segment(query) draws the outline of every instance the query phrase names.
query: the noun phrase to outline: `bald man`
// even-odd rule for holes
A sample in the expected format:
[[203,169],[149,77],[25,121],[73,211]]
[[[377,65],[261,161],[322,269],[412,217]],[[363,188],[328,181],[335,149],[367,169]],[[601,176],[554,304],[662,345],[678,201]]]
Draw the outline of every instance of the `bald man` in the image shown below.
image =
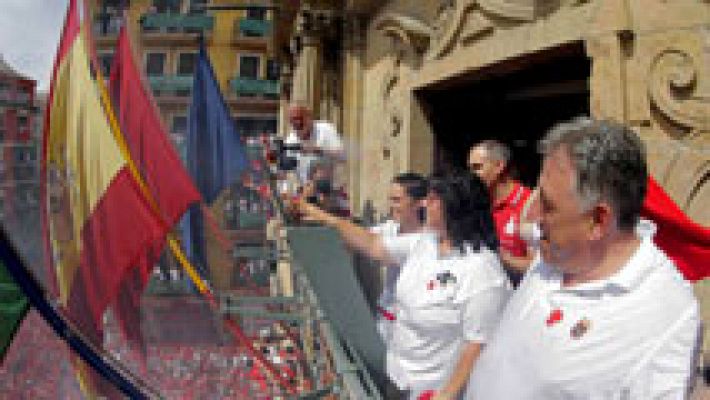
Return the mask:
[[289,123],[292,129],[286,139],[286,145],[300,145],[300,150],[294,154],[298,162],[297,173],[302,185],[307,182],[311,167],[316,161],[323,160],[326,164],[334,165],[345,160],[345,154],[342,142],[335,126],[330,122],[313,119],[312,112],[309,107],[301,103],[295,103],[290,105],[288,112]]

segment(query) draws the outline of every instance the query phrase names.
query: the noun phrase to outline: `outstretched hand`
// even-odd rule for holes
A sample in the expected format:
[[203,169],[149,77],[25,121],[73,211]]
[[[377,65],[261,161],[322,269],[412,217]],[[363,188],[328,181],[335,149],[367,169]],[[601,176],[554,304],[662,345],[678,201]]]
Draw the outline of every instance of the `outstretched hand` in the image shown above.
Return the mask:
[[313,221],[327,224],[337,217],[323,210],[316,205],[307,202],[302,195],[291,200],[289,204],[289,210],[291,214],[300,217],[301,220],[306,221]]

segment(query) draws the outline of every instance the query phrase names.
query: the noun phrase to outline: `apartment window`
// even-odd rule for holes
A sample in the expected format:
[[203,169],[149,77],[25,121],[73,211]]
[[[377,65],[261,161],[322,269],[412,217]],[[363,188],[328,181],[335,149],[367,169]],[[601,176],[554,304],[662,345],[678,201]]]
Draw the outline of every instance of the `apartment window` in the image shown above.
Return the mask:
[[5,100],[9,99],[10,89],[10,87],[8,83],[4,82],[0,82],[0,100]]
[[261,7],[251,7],[247,9],[247,19],[264,20],[266,19],[266,9]]
[[101,68],[101,72],[105,78],[109,77],[113,60],[113,53],[99,53],[98,56],[98,60]]
[[235,120],[235,124],[240,133],[244,137],[248,137],[257,136],[266,133],[268,134],[277,132],[277,122],[275,118],[244,117],[237,117]]
[[28,127],[29,120],[27,116],[25,115],[18,115],[17,118],[17,125],[18,129],[24,129]]
[[241,56],[240,61],[239,76],[242,78],[248,78],[257,79],[259,76],[259,61],[260,61],[258,56]]
[[182,0],[153,0],[153,5],[157,13],[180,13]]
[[203,13],[205,10],[204,6],[208,5],[209,1],[207,0],[191,0],[190,3],[189,13]]
[[15,160],[17,163],[21,163],[25,161],[31,161],[29,150],[25,148],[21,147],[16,147],[14,150]]
[[166,56],[165,53],[148,53],[146,57],[146,72],[148,76],[160,76],[164,74],[164,69]]
[[18,87],[16,92],[15,99],[16,101],[25,105],[29,102],[31,95],[30,90],[31,92],[31,90],[24,87]]
[[183,115],[176,115],[178,116],[173,116],[172,121],[171,133],[182,135],[186,134],[187,130],[187,117]]
[[278,62],[275,60],[271,59],[267,61],[266,74],[266,79],[271,80],[278,80],[280,75],[279,66]]
[[190,75],[190,76],[194,74],[196,57],[196,53],[183,53],[179,54],[177,70],[177,75]]

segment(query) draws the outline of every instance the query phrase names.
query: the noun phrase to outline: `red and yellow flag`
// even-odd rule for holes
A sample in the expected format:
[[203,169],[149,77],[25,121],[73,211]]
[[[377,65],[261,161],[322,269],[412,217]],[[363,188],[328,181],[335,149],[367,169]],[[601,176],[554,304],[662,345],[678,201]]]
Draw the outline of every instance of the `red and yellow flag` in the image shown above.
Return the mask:
[[168,228],[151,208],[131,173],[111,130],[106,113],[101,104],[98,88],[91,74],[85,28],[81,24],[76,0],[70,0],[67,16],[55,64],[45,120],[42,164],[44,227],[50,253],[48,259],[53,268],[59,300],[67,314],[87,337],[97,345],[101,345],[101,320],[107,306],[115,300],[120,283],[145,256],[145,252],[153,248],[162,240]]

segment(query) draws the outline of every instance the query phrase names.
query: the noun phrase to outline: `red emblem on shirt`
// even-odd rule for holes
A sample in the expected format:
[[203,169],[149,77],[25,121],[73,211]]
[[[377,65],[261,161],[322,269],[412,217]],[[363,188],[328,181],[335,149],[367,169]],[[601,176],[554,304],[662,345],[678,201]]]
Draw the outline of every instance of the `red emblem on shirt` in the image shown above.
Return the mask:
[[426,290],[433,290],[435,285],[434,280],[430,280],[427,284],[426,288],[428,289]]
[[560,322],[563,318],[563,313],[561,309],[555,309],[550,312],[550,313],[546,321],[546,325],[549,327],[554,325]]
[[417,400],[432,400],[434,397],[435,396],[435,392],[432,390],[428,390],[423,392],[417,397]]

